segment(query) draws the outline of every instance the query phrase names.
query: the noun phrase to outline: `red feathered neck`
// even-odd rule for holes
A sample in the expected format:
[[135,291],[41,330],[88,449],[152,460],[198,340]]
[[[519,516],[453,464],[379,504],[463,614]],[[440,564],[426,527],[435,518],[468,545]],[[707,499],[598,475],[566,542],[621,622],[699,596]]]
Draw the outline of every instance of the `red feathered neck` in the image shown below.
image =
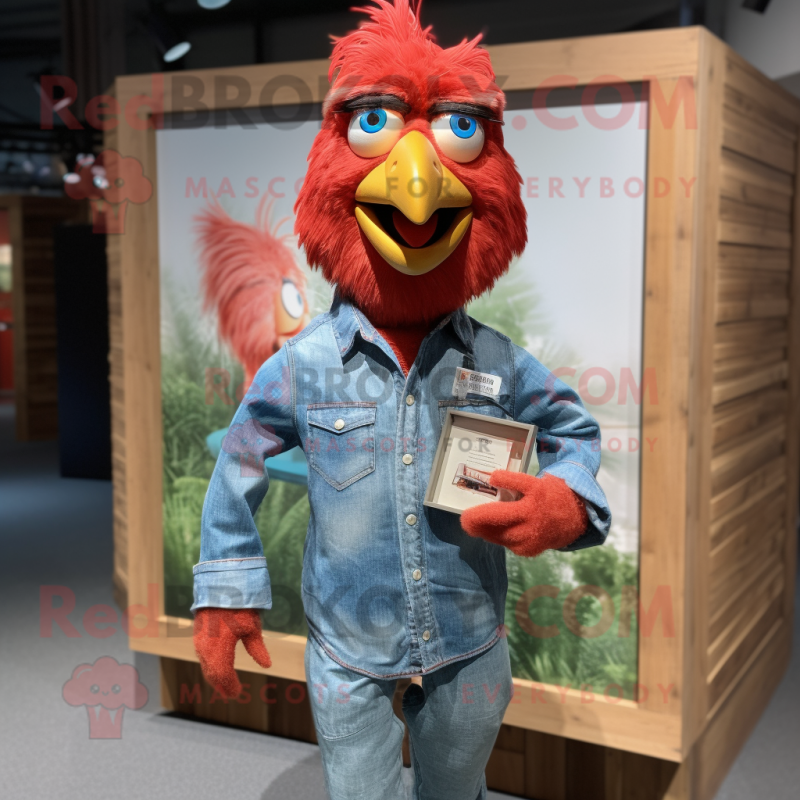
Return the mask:
[[378,331],[392,348],[405,375],[407,375],[419,351],[422,341],[436,325],[430,323],[422,322],[408,325],[389,327],[375,325]]

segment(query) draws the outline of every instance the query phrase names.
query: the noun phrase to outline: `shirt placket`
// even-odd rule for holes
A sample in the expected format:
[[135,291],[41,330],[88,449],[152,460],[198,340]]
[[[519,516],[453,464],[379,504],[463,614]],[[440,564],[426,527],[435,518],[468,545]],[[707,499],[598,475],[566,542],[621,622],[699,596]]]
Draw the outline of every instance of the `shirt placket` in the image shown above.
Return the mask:
[[428,574],[423,543],[424,523],[421,493],[419,489],[422,477],[419,473],[420,460],[417,446],[420,435],[420,418],[424,400],[422,395],[424,391],[415,362],[412,366],[400,394],[398,405],[398,433],[394,456],[396,473],[397,499],[397,516],[404,584],[407,588],[410,610],[409,621],[411,637],[411,662],[427,668],[438,661],[438,651],[428,593]]

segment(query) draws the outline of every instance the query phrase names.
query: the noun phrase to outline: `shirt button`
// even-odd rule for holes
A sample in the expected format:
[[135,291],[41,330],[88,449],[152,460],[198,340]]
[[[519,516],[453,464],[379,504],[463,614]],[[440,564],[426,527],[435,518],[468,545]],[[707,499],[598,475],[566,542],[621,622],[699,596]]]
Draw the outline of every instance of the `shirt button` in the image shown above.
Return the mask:
[[430,639],[431,635],[429,630],[425,630],[422,635],[423,640],[427,642]]
[[410,465],[413,461],[413,456],[410,454],[407,454],[403,455],[402,460],[405,465]]
[[336,430],[340,430],[343,428],[345,424],[344,420],[340,418],[335,421],[334,426]]
[[422,576],[421,570],[417,569],[415,569],[412,574],[412,576],[415,581],[419,581],[421,578],[421,574]]
[[408,406],[412,406],[414,404],[415,400],[414,396],[410,394],[406,396],[406,403]]
[[415,525],[417,521],[417,517],[413,514],[410,514],[406,516],[405,520],[407,524],[411,526]]

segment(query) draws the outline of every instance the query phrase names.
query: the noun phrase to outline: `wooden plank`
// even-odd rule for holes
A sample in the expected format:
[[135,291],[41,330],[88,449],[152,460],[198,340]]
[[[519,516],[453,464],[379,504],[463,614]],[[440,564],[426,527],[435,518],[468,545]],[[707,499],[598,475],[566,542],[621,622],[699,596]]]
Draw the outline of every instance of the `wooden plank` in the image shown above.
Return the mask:
[[749,599],[751,594],[770,579],[771,573],[780,567],[780,560],[777,556],[754,564],[751,573],[728,596],[714,611],[709,620],[709,641],[712,642],[722,634],[739,613],[748,614],[750,608]]
[[[109,374],[111,405],[111,447],[112,455],[114,563],[113,576],[115,601],[123,607],[128,607],[128,543],[129,529],[127,520],[126,465],[124,382],[123,292],[121,271],[122,259],[120,236],[109,235],[106,239],[108,282],[109,343]],[[104,140],[107,149],[118,150],[118,138],[116,129],[105,133]]]
[[526,731],[525,750],[525,788],[526,796],[540,800],[566,800],[566,740],[562,737],[534,731]]
[[[556,687],[514,678],[515,699],[508,707],[504,720],[505,724],[567,738],[616,748],[677,762],[681,760],[681,724],[679,716],[650,710],[647,702],[619,701],[571,688]],[[647,693],[663,706],[669,707],[672,701],[670,684],[647,684]]]
[[686,465],[686,542],[683,568],[685,572],[684,650],[680,691],[682,695],[682,748],[685,756],[702,729],[706,710],[706,698],[703,679],[707,672],[706,620],[710,600],[707,580],[709,551],[708,532],[708,514],[711,491],[712,418],[714,321],[718,273],[718,244],[715,235],[721,212],[720,170],[721,154],[719,144],[722,135],[723,111],[721,107],[724,73],[724,46],[710,34],[701,36],[701,54],[696,87],[700,114],[694,168],[698,177],[697,186],[696,223],[692,256],[694,266],[691,291],[691,323],[689,405],[689,446]]
[[711,460],[712,496],[715,496],[752,473],[752,465],[756,463],[766,463],[783,454],[786,437],[786,423],[781,419],[755,434],[747,437],[739,444],[726,450]]
[[785,500],[785,476],[777,476],[775,480],[768,482],[759,489],[751,492],[734,509],[713,522],[710,530],[711,558],[710,565],[713,572],[717,567],[717,554],[722,543],[728,540],[734,532],[749,524],[754,524],[758,528],[759,521],[763,521],[774,505]]
[[[766,560],[777,555],[783,544],[782,527],[778,520],[778,512],[773,510],[769,517],[763,520],[763,528],[759,530],[744,527],[729,538],[723,547],[722,555],[725,559],[721,566],[715,561],[717,568],[710,571],[709,580],[709,610],[712,615],[752,572],[753,564],[756,559]],[[734,552],[728,553],[728,543]],[[740,548],[734,546],[741,542]]]
[[722,154],[720,191],[722,195],[737,200],[786,212],[791,210],[791,200],[794,190],[792,177],[786,173],[770,167],[741,154],[723,148]]
[[786,456],[781,456],[768,462],[757,470],[743,478],[712,498],[710,518],[712,522],[747,502],[752,495],[766,488],[771,489],[785,484]]
[[786,349],[781,347],[771,349],[752,352],[714,362],[713,378],[716,383],[724,382],[749,375],[753,370],[786,360]]
[[773,210],[787,215],[791,213],[792,203],[791,195],[778,193],[772,189],[755,185],[744,179],[732,176],[723,170],[720,186],[720,192],[721,198],[739,202],[754,207]]
[[492,790],[520,796],[525,796],[525,753],[506,750],[496,744],[491,754],[485,770],[487,785]]
[[774,135],[779,135],[793,142],[797,141],[797,122],[783,115],[768,104],[759,103],[759,96],[755,97],[745,94],[730,84],[726,84],[724,94],[724,102],[725,106],[734,110],[744,117],[761,120],[768,126]]
[[244,690],[240,698],[228,701],[215,692],[205,681],[198,664],[174,659],[160,658],[161,682],[161,703],[166,709],[208,721],[316,743],[308,693],[304,684],[247,672],[236,671]]
[[[789,393],[787,439],[787,494],[785,516],[786,534],[783,553],[785,573],[784,616],[790,617],[793,612],[796,574],[797,570],[797,529],[800,488],[800,202],[795,202],[794,213],[794,246],[792,256],[792,278],[790,291],[791,307],[789,322],[789,370],[788,389]],[[800,194],[800,171],[795,177],[795,198]],[[797,152],[800,158],[800,144]]]
[[791,247],[791,233],[761,226],[741,223],[728,222],[719,220],[717,230],[718,240],[725,243],[747,245],[768,248],[787,249]]
[[550,85],[585,85],[604,75],[611,75],[622,81],[638,82],[656,78],[659,82],[659,88],[668,101],[672,96],[670,87],[665,86],[664,81],[674,79],[678,76],[694,76],[697,72],[699,40],[702,29],[695,27],[668,29],[524,43],[488,46],[493,68],[505,91],[538,87],[546,79]]
[[728,48],[726,54],[725,85],[760,105],[770,109],[776,114],[790,121],[796,125],[800,124],[800,106],[795,97],[776,83],[765,76],[732,49]]
[[[765,335],[763,339],[754,339],[734,341],[715,341],[713,349],[715,363],[719,363],[731,358],[746,354],[757,353],[763,349],[786,348],[788,344],[788,337],[785,320],[777,320],[776,329]],[[743,321],[727,327],[734,327],[751,323]],[[759,320],[754,324],[761,324]]]
[[511,752],[520,753],[525,753],[526,745],[526,733],[525,729],[503,724],[499,731],[495,743],[495,747]]
[[[644,596],[651,596],[657,586],[669,586],[672,594],[676,630],[684,633],[692,627],[686,617],[686,565],[694,560],[686,552],[694,544],[696,529],[689,536],[687,516],[688,488],[698,478],[695,453],[689,453],[690,443],[698,440],[690,435],[686,409],[699,407],[690,400],[690,364],[693,356],[691,339],[693,300],[707,296],[697,285],[695,238],[697,219],[695,192],[690,199],[680,192],[646,205],[643,356],[644,369],[652,368],[659,377],[659,383],[670,387],[668,400],[642,406],[642,436],[659,443],[658,451],[641,453],[640,585]],[[639,682],[649,687],[673,686],[667,702],[651,691],[643,706],[668,720],[681,713],[687,690],[685,671],[687,641],[681,635],[668,640],[660,636],[639,639]],[[679,176],[695,175],[698,155],[697,133],[678,125],[669,125],[651,110],[647,175],[663,177],[678,186]],[[661,80],[659,89],[667,96],[678,90],[678,80]],[[691,475],[676,465],[689,465]]]
[[716,384],[713,389],[713,404],[717,405],[745,395],[785,381],[788,376],[788,361],[783,361],[775,364],[771,364],[746,376]]
[[732,684],[763,641],[772,635],[781,622],[783,605],[781,596],[777,594],[760,614],[751,618],[748,625],[741,633],[741,637],[732,650],[723,658],[709,677],[709,698],[712,704],[716,704],[719,699]]
[[[766,321],[745,321],[734,324],[716,325],[714,332],[715,347],[718,344],[734,344],[738,348],[760,349],[765,346],[770,347],[776,346],[774,341],[783,341],[785,346],[788,342],[787,331],[787,322],[780,320],[770,320]],[[769,344],[765,345],[761,343],[769,338]],[[775,337],[781,334],[784,338],[779,340]]]
[[[732,445],[738,444],[746,436],[756,434],[769,424],[774,424],[776,418],[786,414],[788,399],[788,394],[785,389],[773,388],[760,393],[751,394],[728,402],[715,407],[712,423],[713,431],[714,456],[720,455]],[[724,360],[716,363],[724,364],[728,362]]]
[[736,300],[744,298],[747,294],[781,295],[787,298],[789,287],[789,276],[784,273],[768,272],[755,269],[723,269],[719,271],[717,286],[717,298],[721,301]]
[[724,516],[713,524],[711,534],[710,573],[713,581],[716,576],[724,574],[726,569],[741,558],[745,558],[749,540],[759,532],[763,533],[767,530],[769,522],[775,519],[776,511],[785,502],[784,483],[775,488],[769,487],[753,495],[749,501],[738,508],[736,512]]
[[649,800],[657,798],[661,800],[692,800],[686,778],[686,763],[676,764],[662,761],[646,756],[606,748],[604,768],[605,800]]
[[582,742],[568,741],[566,750],[567,768],[567,799],[572,800],[604,800],[605,794],[605,749],[594,745]]
[[719,213],[720,219],[730,222],[736,222],[788,232],[791,230],[791,216],[789,210],[781,211],[770,208],[765,208],[737,200],[732,199],[722,196],[720,200]]
[[[117,130],[119,150],[127,157],[134,157],[141,163],[143,173],[153,184],[153,197],[148,203],[128,205],[123,236],[119,236],[120,284],[122,289],[123,393],[127,432],[135,441],[135,446],[128,446],[125,451],[127,488],[128,571],[128,594],[130,603],[146,605],[149,584],[163,585],[162,505],[151,500],[162,497],[162,437],[160,367],[160,313],[158,247],[157,177],[154,129],[138,131],[120,124]],[[117,98],[123,108],[130,99],[119,87],[138,85],[132,78],[119,78],[116,84]],[[159,591],[159,612],[163,613],[164,593]]]
[[763,124],[756,118],[744,116],[730,107],[725,107],[723,113],[723,131],[722,142],[724,147],[791,175],[795,173],[795,147],[792,141],[782,136],[775,134],[771,128]]
[[776,560],[772,568],[762,581],[755,584],[752,592],[748,593],[747,602],[733,605],[725,619],[727,624],[711,642],[707,654],[712,677],[724,660],[730,656],[743,637],[748,621],[758,617],[777,597],[781,597],[783,592],[783,568]]
[[718,249],[718,261],[720,269],[745,269],[790,272],[791,254],[789,249],[781,250],[768,250],[755,246],[746,246],[721,243]]

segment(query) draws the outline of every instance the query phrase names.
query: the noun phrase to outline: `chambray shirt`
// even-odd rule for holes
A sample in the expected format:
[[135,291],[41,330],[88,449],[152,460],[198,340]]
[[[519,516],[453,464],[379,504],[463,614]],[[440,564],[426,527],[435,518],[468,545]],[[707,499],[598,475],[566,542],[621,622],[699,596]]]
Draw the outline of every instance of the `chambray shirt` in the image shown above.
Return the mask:
[[[310,520],[304,547],[302,596],[310,633],[335,661],[361,674],[385,678],[422,674],[489,649],[502,634],[507,584],[505,548],[465,534],[456,514],[422,505],[447,408],[460,408],[483,415],[536,424],[539,472],[561,477],[587,503],[588,527],[567,550],[603,544],[611,522],[607,499],[595,479],[600,461],[599,427],[574,392],[527,352],[503,335],[469,317],[462,308],[452,314],[425,338],[409,373],[405,377],[392,350],[360,310],[337,296],[330,311],[318,317],[263,365],[234,418],[213,473],[203,509],[200,562],[194,568],[194,610],[204,607],[271,608],[270,575],[253,517],[269,486],[264,460],[294,446],[304,447],[309,464]],[[453,397],[453,382],[458,366],[501,377],[499,395]]]

